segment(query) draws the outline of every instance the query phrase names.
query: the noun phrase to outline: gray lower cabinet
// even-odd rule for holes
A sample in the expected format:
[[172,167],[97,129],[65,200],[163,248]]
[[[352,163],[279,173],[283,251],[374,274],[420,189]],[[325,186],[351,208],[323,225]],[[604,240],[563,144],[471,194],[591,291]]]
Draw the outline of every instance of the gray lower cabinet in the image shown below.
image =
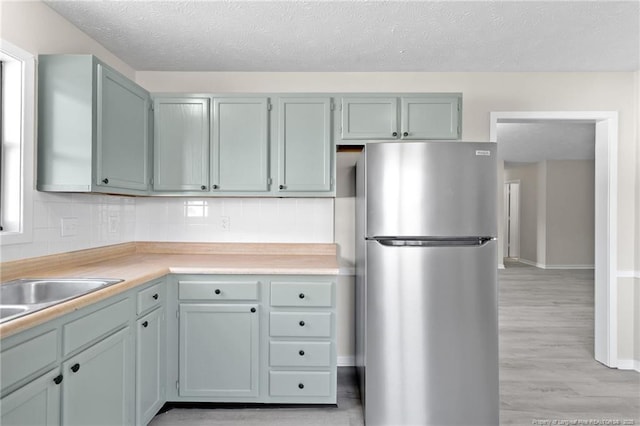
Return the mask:
[[138,320],[136,326],[136,425],[145,425],[151,420],[164,404],[166,397],[164,380],[166,368],[165,317],[164,307],[152,311]]
[[133,423],[133,384],[131,380],[133,373],[131,360],[132,350],[132,336],[130,327],[127,327],[102,340],[63,363],[62,368],[64,379],[64,384],[62,388],[62,424],[70,426],[105,425],[129,425]]
[[180,321],[179,392],[180,396],[208,397],[226,397],[232,399],[240,397],[244,399],[258,397],[259,337],[259,306],[255,304],[202,304],[180,303]]
[[37,188],[42,191],[77,192],[102,192],[134,195],[147,193],[149,182],[149,121],[150,99],[148,92],[128,79],[107,66],[92,55],[39,55],[38,62],[38,154]]
[[61,378],[58,367],[27,384],[5,397],[0,402],[1,411],[0,418],[0,423],[4,426],[32,426],[36,425],[49,426],[60,425],[60,400]]

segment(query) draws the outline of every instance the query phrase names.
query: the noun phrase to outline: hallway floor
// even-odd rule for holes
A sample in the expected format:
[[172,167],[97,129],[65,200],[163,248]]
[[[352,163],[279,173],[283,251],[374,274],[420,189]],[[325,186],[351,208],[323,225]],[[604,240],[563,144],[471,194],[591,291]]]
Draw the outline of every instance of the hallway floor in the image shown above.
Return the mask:
[[[499,297],[501,425],[555,424],[592,424],[615,424],[640,425],[640,373],[610,369],[593,360],[593,270],[543,270],[518,263],[507,262],[507,268],[499,273]],[[363,424],[361,407],[353,368],[340,368],[338,376],[338,407],[263,409],[174,409],[155,417],[150,425],[195,426],[213,425],[220,426],[288,426],[301,425],[334,426],[359,426]],[[571,420],[592,422],[588,423],[563,423]]]

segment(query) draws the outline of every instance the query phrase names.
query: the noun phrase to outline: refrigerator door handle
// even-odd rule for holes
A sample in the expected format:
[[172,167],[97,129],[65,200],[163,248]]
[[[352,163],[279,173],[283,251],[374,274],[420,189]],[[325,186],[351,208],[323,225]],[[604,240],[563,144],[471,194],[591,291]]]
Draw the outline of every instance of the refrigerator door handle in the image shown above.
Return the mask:
[[453,237],[449,238],[443,237],[412,237],[408,238],[396,237],[373,237],[366,240],[373,240],[384,246],[397,247],[459,247],[463,246],[474,247],[480,247],[486,244],[490,241],[496,240],[496,237]]

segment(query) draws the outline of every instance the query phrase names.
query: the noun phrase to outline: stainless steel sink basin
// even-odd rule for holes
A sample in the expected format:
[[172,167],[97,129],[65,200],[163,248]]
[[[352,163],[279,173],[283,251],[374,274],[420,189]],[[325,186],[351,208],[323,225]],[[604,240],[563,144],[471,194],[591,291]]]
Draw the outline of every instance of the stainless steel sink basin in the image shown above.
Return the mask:
[[0,285],[0,323],[16,318],[77,297],[81,296],[122,281],[121,279],[95,279],[19,279]]

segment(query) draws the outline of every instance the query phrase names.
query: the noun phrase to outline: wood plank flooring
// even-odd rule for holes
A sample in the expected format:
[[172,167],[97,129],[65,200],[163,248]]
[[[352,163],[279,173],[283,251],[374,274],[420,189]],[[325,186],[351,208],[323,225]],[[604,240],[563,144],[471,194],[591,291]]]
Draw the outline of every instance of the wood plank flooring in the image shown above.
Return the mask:
[[[593,270],[542,270],[517,263],[508,262],[507,269],[500,271],[499,296],[501,425],[554,424],[593,424],[617,424],[602,421],[627,421],[627,424],[640,425],[640,373],[610,369],[593,360]],[[157,416],[150,425],[195,426],[213,425],[228,426],[300,426],[304,425],[319,426],[363,426],[362,411],[353,368],[338,368],[338,407],[320,408],[252,409],[175,409]],[[574,420],[592,423],[568,423]]]

